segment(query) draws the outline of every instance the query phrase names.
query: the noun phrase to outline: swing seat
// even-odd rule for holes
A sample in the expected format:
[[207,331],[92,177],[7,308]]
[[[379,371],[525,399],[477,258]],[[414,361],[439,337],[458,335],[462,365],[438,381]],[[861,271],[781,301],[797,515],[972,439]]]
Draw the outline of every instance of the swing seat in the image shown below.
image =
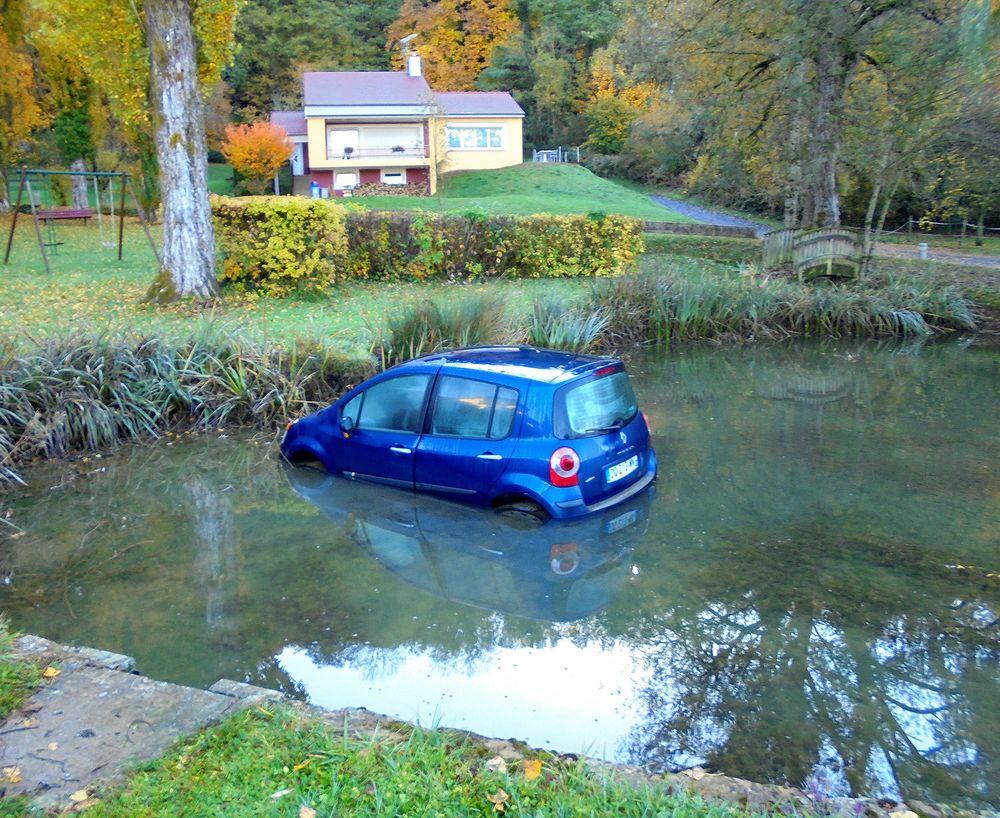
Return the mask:
[[86,223],[94,215],[92,210],[88,208],[82,209],[68,209],[38,210],[37,215],[39,220],[45,222],[52,220],[81,219]]

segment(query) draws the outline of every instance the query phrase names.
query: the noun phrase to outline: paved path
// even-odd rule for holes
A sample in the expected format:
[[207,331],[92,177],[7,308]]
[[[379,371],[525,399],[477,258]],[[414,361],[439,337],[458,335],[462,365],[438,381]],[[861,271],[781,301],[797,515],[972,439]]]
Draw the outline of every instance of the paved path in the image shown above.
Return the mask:
[[650,195],[651,200],[664,207],[702,223],[721,226],[745,227],[754,229],[758,238],[775,228],[766,225],[698,206],[662,195]]

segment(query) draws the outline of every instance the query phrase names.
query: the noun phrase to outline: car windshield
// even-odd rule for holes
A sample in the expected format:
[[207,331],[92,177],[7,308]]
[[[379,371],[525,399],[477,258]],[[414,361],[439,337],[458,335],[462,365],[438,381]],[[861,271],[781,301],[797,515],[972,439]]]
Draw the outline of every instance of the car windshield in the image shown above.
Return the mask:
[[554,412],[554,431],[559,438],[581,437],[609,432],[620,428],[632,420],[637,411],[637,402],[628,377],[624,371],[618,370],[606,376],[591,378],[563,389],[556,393]]

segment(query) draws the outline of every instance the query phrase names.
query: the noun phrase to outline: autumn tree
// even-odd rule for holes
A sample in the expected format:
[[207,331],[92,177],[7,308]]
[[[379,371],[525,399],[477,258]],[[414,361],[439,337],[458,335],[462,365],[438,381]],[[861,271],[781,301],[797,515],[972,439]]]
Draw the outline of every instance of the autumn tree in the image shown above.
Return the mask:
[[108,99],[116,117],[131,135],[148,178],[156,165],[163,206],[163,264],[149,296],[161,301],[186,296],[209,299],[218,291],[214,273],[214,238],[208,199],[203,100],[230,59],[237,0],[147,0],[138,6],[130,0],[77,0],[72,4],[35,0],[45,7],[53,22],[53,34]]
[[47,122],[47,116],[35,94],[36,78],[29,47],[25,40],[29,11],[24,0],[4,0],[0,5],[0,69],[0,212],[9,211],[7,169],[17,162],[31,134]]
[[334,8],[329,0],[246,0],[236,21],[235,32],[237,50],[233,62],[224,72],[233,111],[239,121],[254,121],[274,110],[301,108],[301,83],[303,70],[388,70],[390,56],[386,48],[386,30],[398,14],[402,0],[338,0]]
[[398,50],[399,40],[412,34],[418,35],[414,43],[417,52],[422,57],[424,74],[434,90],[473,90],[478,75],[491,63],[495,49],[518,31],[518,19],[511,9],[511,0],[404,0],[399,16],[388,29],[388,48],[394,49],[393,66],[402,69],[404,56]]
[[894,0],[875,4],[852,0],[784,0],[769,5],[743,0],[721,4],[695,0],[650,0],[639,4],[620,31],[618,57],[641,79],[657,79],[664,93],[684,100],[692,111],[699,111],[698,158],[690,173],[688,183],[734,187],[726,177],[734,170],[768,189],[770,197],[782,201],[789,223],[807,226],[840,224],[844,129],[852,116],[863,116],[863,110],[852,107],[852,95],[864,70],[892,71],[902,54],[911,54],[919,47],[927,57],[947,50],[957,30],[957,9],[945,0]]
[[252,193],[265,193],[269,182],[292,155],[293,147],[287,133],[281,126],[271,122],[261,121],[250,124],[228,126],[225,131],[225,139],[221,149],[226,158],[236,171],[243,176],[246,187]]

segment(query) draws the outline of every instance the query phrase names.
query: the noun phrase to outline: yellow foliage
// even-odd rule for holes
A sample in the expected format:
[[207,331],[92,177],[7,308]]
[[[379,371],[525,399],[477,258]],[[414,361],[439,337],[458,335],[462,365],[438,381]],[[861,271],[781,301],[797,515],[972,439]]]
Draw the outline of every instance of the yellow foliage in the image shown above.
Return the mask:
[[396,69],[403,68],[403,56],[397,47],[399,39],[414,33],[418,35],[413,45],[422,58],[425,76],[434,90],[474,90],[476,77],[490,64],[495,50],[519,30],[519,22],[512,10],[510,0],[404,0],[399,16],[389,28],[387,34],[389,47],[393,49],[392,63]]

